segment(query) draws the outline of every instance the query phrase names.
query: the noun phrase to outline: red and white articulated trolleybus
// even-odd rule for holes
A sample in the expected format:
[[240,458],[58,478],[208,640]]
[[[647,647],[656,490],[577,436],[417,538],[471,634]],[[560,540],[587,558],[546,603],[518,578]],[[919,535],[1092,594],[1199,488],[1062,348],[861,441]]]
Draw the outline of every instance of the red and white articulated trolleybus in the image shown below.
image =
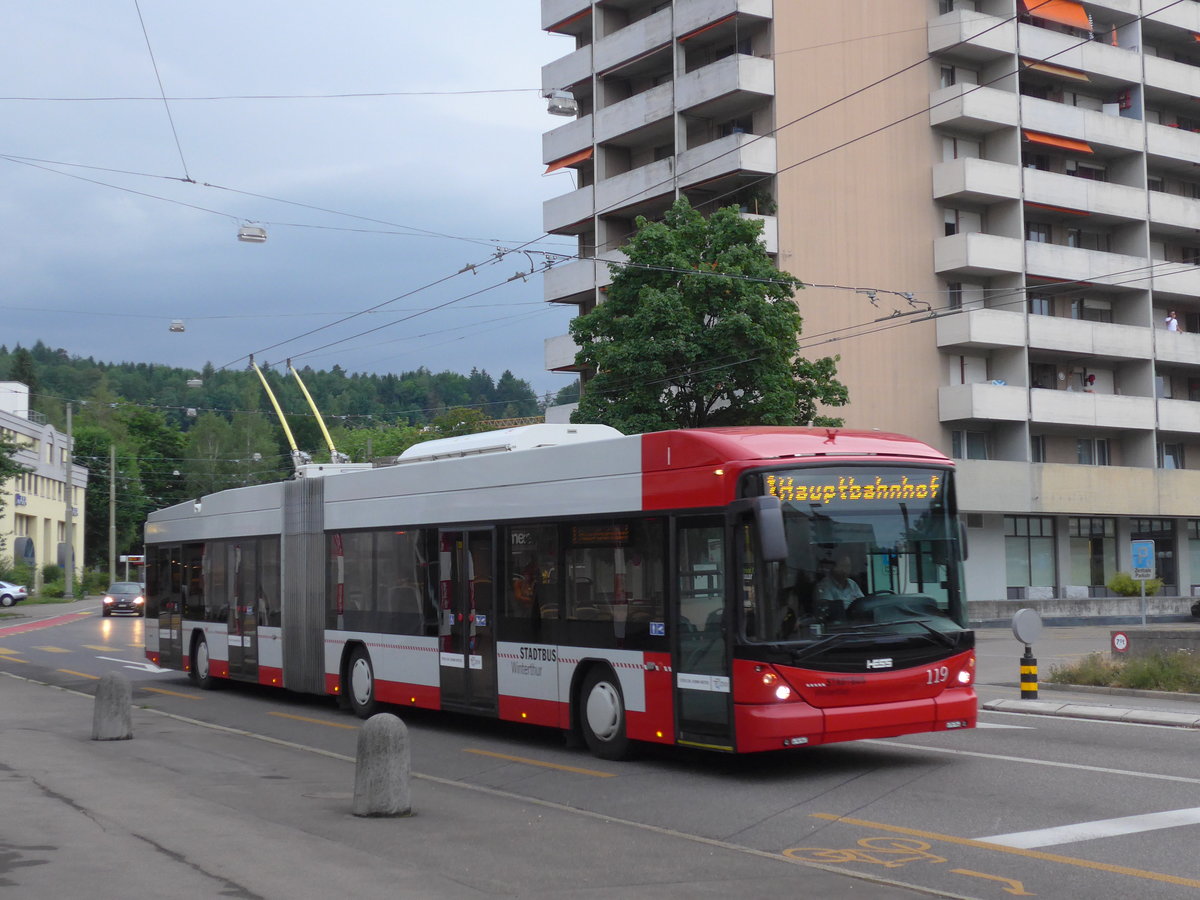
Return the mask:
[[621,758],[633,741],[678,744],[730,752],[753,752],[975,726],[974,633],[967,629],[952,463],[923,443],[897,435],[783,427],[716,428],[624,436],[605,425],[538,425],[417,444],[387,467],[306,466],[289,481],[226,491],[153,513],[146,524],[148,658],[159,666],[187,670],[202,687],[227,678],[337,696],[362,717],[384,704],[452,710],[576,731],[599,757]]

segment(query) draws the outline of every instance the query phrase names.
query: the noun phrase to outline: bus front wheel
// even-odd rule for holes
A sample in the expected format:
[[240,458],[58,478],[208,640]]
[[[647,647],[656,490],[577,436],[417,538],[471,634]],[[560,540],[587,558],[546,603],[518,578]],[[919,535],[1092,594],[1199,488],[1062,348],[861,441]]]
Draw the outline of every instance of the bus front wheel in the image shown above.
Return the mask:
[[368,652],[361,645],[353,650],[347,665],[347,695],[353,712],[359,717],[365,719],[376,713],[378,704],[375,698],[373,668]]
[[626,730],[626,717],[622,694],[614,676],[605,668],[597,667],[587,675],[580,697],[580,722],[586,743],[593,754],[601,759],[620,760],[628,757],[631,749]]

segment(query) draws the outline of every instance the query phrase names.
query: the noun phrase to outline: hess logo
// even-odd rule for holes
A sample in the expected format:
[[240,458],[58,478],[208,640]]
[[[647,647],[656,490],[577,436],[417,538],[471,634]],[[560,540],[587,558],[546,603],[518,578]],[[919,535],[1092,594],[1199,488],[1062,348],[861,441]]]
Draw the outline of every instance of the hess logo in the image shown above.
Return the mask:
[[893,658],[877,658],[875,659],[868,659],[865,665],[868,670],[881,669],[888,669],[893,667]]

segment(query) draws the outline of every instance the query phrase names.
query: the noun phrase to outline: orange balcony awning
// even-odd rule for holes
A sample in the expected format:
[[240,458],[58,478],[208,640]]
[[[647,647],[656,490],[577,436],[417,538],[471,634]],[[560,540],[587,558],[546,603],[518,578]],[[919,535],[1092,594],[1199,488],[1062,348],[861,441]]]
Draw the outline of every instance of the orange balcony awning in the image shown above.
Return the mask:
[[1094,153],[1089,144],[1083,141],[1027,130],[1023,130],[1024,138],[1031,142],[1073,151],[1090,154]]
[[587,8],[567,18],[548,27],[546,30],[552,33],[563,33],[568,26],[590,15],[592,11],[590,4]]
[[1087,216],[1091,214],[1087,211],[1035,202],[1026,202],[1026,208],[1034,208],[1047,211],[1072,215],[1081,216]]
[[543,174],[548,174],[562,168],[567,167],[591,158],[593,154],[593,148],[589,148],[559,159],[551,163]]
[[1081,71],[1033,59],[1022,58],[1022,63],[1026,68],[1052,75],[1084,82],[1090,82],[1089,76]]
[[686,33],[678,37],[678,42],[682,43],[698,35],[733,19],[736,15],[731,13],[715,21]]
[[1027,13],[1033,16],[1086,31],[1092,31],[1092,23],[1081,3],[1071,0],[1021,0],[1021,5]]

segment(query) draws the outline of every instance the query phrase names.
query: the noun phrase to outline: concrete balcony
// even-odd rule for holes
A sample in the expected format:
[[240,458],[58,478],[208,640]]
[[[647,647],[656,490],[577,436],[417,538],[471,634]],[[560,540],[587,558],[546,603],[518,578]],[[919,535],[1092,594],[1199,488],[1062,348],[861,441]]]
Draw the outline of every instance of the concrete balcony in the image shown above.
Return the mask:
[[1039,424],[1061,426],[1075,426],[1116,430],[1152,430],[1155,426],[1155,398],[1090,393],[1086,392],[1049,389],[1031,389],[1029,393],[1030,403],[1030,421]]
[[1149,200],[1149,219],[1152,224],[1187,230],[1189,232],[1200,231],[1200,200],[1151,190],[1148,194]]
[[1176,94],[1181,102],[1190,102],[1193,97],[1200,96],[1200,67],[1163,58],[1146,55],[1144,59],[1146,87],[1155,88]]
[[543,202],[543,230],[548,234],[576,234],[589,229],[595,211],[594,186],[590,185]]
[[1147,289],[1150,283],[1147,258],[1068,247],[1063,245],[1026,241],[1025,246],[1026,266],[1028,274],[1064,281],[1089,282],[1099,284],[1117,285],[1130,290]]
[[1143,124],[1142,120],[1112,115],[1027,96],[1021,96],[1020,101],[1022,127],[1031,130],[1121,149],[1140,152],[1143,145]]
[[542,135],[542,162],[548,164],[591,147],[594,141],[593,134],[593,116],[589,115],[566,123]]
[[737,54],[700,68],[681,76],[676,83],[676,107],[687,114],[716,120],[726,119],[740,112],[758,105],[775,94],[774,61],[752,56]]
[[777,171],[775,138],[742,133],[727,136],[688,150],[678,156],[678,175],[681,186],[689,186],[734,174],[771,175]]
[[1200,403],[1186,400],[1166,399],[1158,399],[1158,426],[1160,431],[1200,435]]
[[[1170,25],[1192,34],[1200,33],[1200,4],[1192,3],[1160,4],[1151,4],[1157,11],[1147,12],[1146,17],[1148,21]],[[1183,34],[1180,38],[1186,38],[1187,34]]]
[[1200,134],[1178,128],[1151,123],[1146,126],[1146,145],[1148,154],[1188,162],[1200,166]]
[[546,301],[577,305],[589,301],[595,297],[595,291],[612,283],[608,261],[621,262],[628,258],[619,251],[613,251],[595,259],[582,259],[558,264],[543,274],[543,296]]
[[591,9],[591,0],[541,0],[541,30],[548,30],[556,25]]
[[983,460],[961,460],[956,463],[958,504],[960,511],[1003,511],[1015,514],[1058,515],[1195,516],[1195,497],[1200,495],[1200,471],[1166,470],[1120,466],[1094,466],[1063,464],[1044,464]]
[[958,234],[934,239],[934,267],[937,274],[987,277],[1009,273],[1018,273],[1022,271],[1022,242],[1017,239],[975,232]]
[[1019,96],[1009,91],[966,84],[958,84],[932,92],[930,96],[930,125],[972,134],[983,135],[1008,127],[1016,126],[1019,120]]
[[703,27],[719,21],[736,13],[740,19],[748,17],[767,21],[773,17],[773,0],[690,0],[677,4],[675,12],[675,36],[687,35]]
[[635,136],[640,132],[653,130],[657,126],[665,141],[673,141],[674,126],[671,118],[673,113],[673,87],[671,83],[664,83],[609,106],[596,112],[596,141],[628,145],[639,142]]
[[757,220],[763,224],[763,229],[760,239],[768,254],[778,254],[779,250],[778,223],[778,218],[774,216],[741,213],[742,218]]
[[930,20],[928,27],[928,51],[930,55],[947,55],[957,60],[979,64],[998,60],[1016,53],[1016,31],[1013,22],[969,10],[956,10]]
[[933,168],[933,196],[937,200],[973,203],[986,205],[1004,200],[1018,199],[1021,195],[1021,169],[1015,165],[974,158],[962,158],[937,164]]
[[1155,290],[1178,295],[1186,295],[1192,297],[1200,295],[1200,266],[1176,262],[1169,262],[1162,260],[1153,260],[1154,273],[1152,283]]
[[1079,356],[1097,357],[1115,360],[1150,359],[1153,354],[1153,333],[1149,328],[1108,323],[1099,323],[1063,317],[1032,315],[1028,318],[1029,345],[1031,349],[1047,350]]
[[1144,221],[1146,208],[1146,192],[1141,189],[1068,175],[1027,168],[1024,172],[1025,184],[1025,199],[1030,202],[1082,211],[1090,214],[1133,221]]
[[940,422],[955,422],[969,420],[1023,422],[1028,418],[1028,390],[1023,387],[979,383],[973,384],[942,386],[938,388],[939,418]]
[[1022,347],[1025,343],[1025,315],[1020,312],[989,309],[974,309],[953,313],[943,314],[936,320],[936,341],[938,348],[962,350],[977,349],[991,349],[1003,347]]
[[1159,362],[1192,365],[1200,365],[1200,334],[1195,334],[1179,332],[1169,332],[1164,329],[1155,329],[1156,357]]
[[595,184],[597,212],[631,215],[638,214],[639,208],[654,200],[671,195],[674,190],[674,158],[659,160],[601,181]]
[[569,334],[551,337],[544,341],[544,363],[547,371],[578,371],[583,367],[577,367],[575,363],[575,357],[578,350],[578,346]]
[[672,38],[672,13],[668,7],[596,41],[593,47],[595,70],[600,73],[606,73],[638,58],[658,47],[668,45]]
[[589,44],[563,57],[544,65],[541,72],[542,86],[543,93],[566,89],[581,82],[590,80],[592,72],[593,46]]
[[1048,60],[1051,65],[1064,67],[1081,71],[1125,84],[1141,81],[1141,56],[1136,50],[1110,46],[1111,44],[1094,41],[1081,44],[1077,37],[1028,24],[1021,24],[1018,37],[1021,56],[1033,60]]

